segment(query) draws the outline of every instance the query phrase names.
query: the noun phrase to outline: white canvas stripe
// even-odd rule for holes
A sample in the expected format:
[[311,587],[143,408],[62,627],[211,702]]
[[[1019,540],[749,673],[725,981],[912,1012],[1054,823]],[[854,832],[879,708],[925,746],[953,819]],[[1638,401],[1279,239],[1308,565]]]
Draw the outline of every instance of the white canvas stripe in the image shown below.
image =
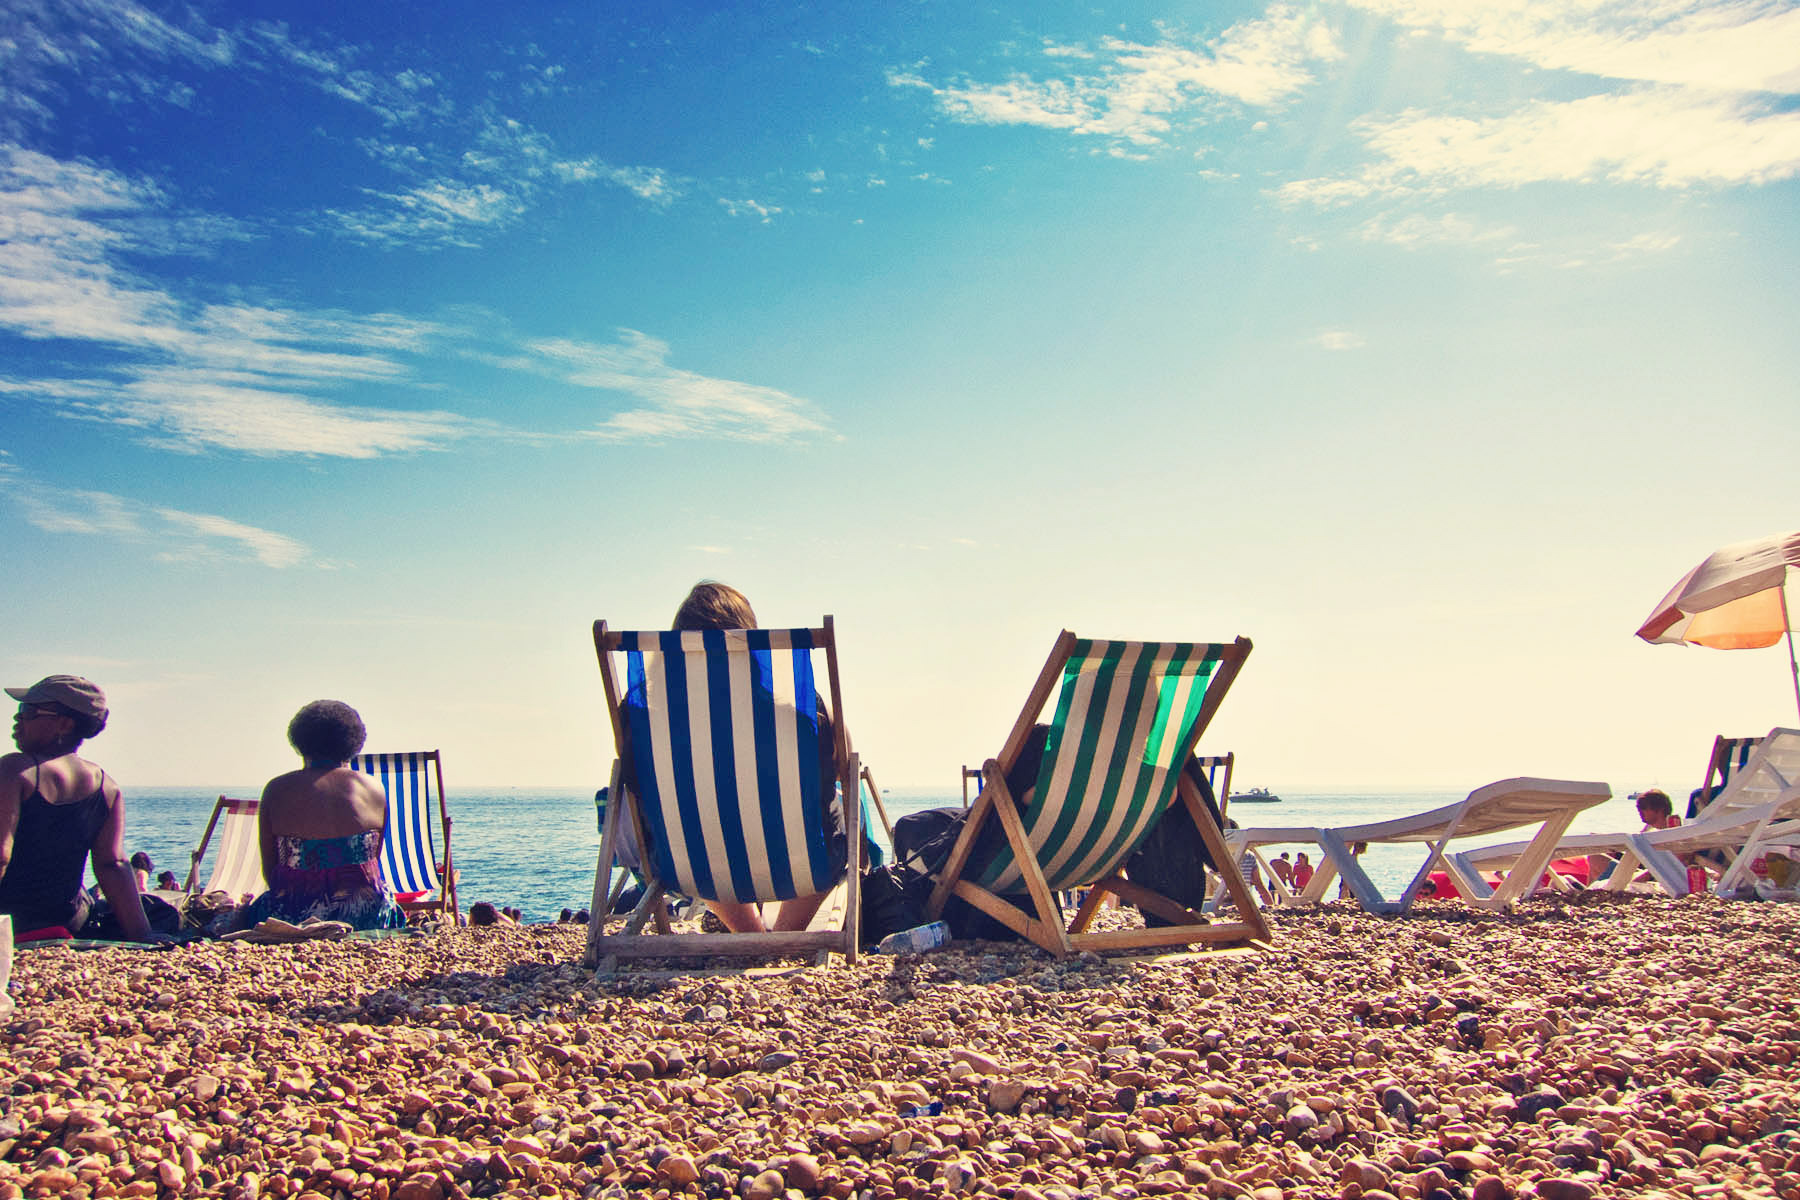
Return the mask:
[[721,901],[731,902],[738,899],[730,875],[728,849],[719,818],[720,798],[717,793],[714,775],[714,747],[712,742],[710,713],[711,701],[706,655],[700,651],[699,635],[695,635],[695,652],[683,654],[681,669],[686,673],[687,711],[675,718],[686,717],[692,750],[693,782],[700,834],[706,861],[711,868],[714,891]]
[[222,835],[211,878],[206,886],[206,891],[225,891],[238,900],[246,893],[259,893],[267,889],[261,871],[257,813],[253,807],[247,812],[229,808],[222,817],[220,831]]
[[[1125,707],[1129,689],[1128,675],[1142,650],[1141,644],[1131,644],[1118,661],[1102,718],[1101,734],[1092,759],[1092,766],[1081,795],[1068,798],[1066,802],[1077,805],[1076,820],[1063,845],[1058,848],[1046,871],[1047,876],[1062,877],[1077,848],[1086,837],[1095,817],[1101,817],[1110,823],[1119,820],[1117,812],[1106,812],[1100,802],[1105,793],[1108,766],[1125,722]],[[1085,687],[1083,713],[1091,709],[1096,671],[1083,671],[1082,676]],[[1071,730],[1080,730],[1072,708],[1068,725]],[[1059,779],[1056,793],[1061,794],[1068,785],[1067,780]]]
[[1123,799],[1138,780],[1138,760],[1127,761],[1117,788],[1108,789],[1107,772],[1122,737],[1127,745],[1140,745],[1146,728],[1141,705],[1134,711],[1126,708],[1130,698],[1130,674],[1143,654],[1143,645],[1130,641],[1112,678],[1112,695],[1107,697],[1107,733],[1094,757],[1094,771],[1087,779],[1087,791],[1082,799],[1082,811],[1100,817],[1100,833],[1089,851],[1076,862],[1072,846],[1064,872],[1069,879],[1087,882],[1099,877],[1105,853],[1125,824],[1127,813]]
[[[676,878],[664,882],[669,889],[688,895],[697,895],[698,888],[686,851],[688,833],[683,824],[677,798],[678,793],[670,732],[663,721],[650,721],[649,728],[651,736],[650,761],[657,794],[655,803],[660,811]],[[670,658],[661,652],[648,652],[643,655],[646,708],[651,712],[668,711],[667,672],[671,669]]]
[[[737,785],[737,810],[743,831],[744,847],[755,897],[768,896],[773,891],[767,852],[767,832],[763,824],[756,766],[758,750],[755,740],[752,659],[744,648],[742,634],[726,634],[731,652],[728,656],[731,722],[735,777]],[[725,860],[715,860],[726,866]]]
[[[1142,755],[1133,755],[1125,765],[1116,790],[1106,799],[1103,780],[1090,786],[1090,803],[1104,812],[1106,818],[1101,835],[1090,852],[1073,870],[1074,878],[1084,880],[1101,877],[1109,865],[1106,856],[1122,833],[1130,827],[1132,841],[1143,825],[1142,818],[1128,827],[1130,814],[1128,800],[1134,794],[1143,771],[1155,769],[1144,764]],[[1133,712],[1120,711],[1119,729],[1131,746],[1144,745],[1155,717],[1156,697],[1152,691],[1142,698]],[[1128,686],[1128,681],[1121,678],[1119,682]],[[1129,720],[1129,729],[1124,728]]]

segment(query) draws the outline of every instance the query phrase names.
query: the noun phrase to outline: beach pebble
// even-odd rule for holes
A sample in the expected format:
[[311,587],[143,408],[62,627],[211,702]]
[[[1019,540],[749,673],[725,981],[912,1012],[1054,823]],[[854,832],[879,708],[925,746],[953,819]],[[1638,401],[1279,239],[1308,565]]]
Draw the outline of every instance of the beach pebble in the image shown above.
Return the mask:
[[785,1176],[780,1170],[770,1169],[764,1171],[747,1181],[742,1192],[746,1200],[774,1200],[784,1194],[786,1186]]
[[809,1195],[816,1194],[821,1190],[823,1177],[820,1162],[814,1155],[801,1153],[790,1156],[785,1164],[784,1173],[784,1181],[788,1187],[795,1188]]

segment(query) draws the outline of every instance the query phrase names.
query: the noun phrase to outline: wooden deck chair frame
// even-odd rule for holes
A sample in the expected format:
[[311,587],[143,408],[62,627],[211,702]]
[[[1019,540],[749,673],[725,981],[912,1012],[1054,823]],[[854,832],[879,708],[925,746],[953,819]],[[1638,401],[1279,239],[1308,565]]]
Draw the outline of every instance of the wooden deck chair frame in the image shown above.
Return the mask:
[[[592,911],[583,963],[605,973],[615,968],[619,958],[780,957],[837,953],[853,964],[858,957],[860,926],[860,875],[857,860],[864,837],[857,783],[865,777],[860,762],[850,742],[841,697],[833,618],[827,614],[819,628],[758,631],[771,636],[804,635],[812,651],[824,651],[832,716],[838,778],[834,781],[844,800],[848,863],[843,884],[845,894],[837,929],[810,928],[804,931],[678,934],[672,931],[664,898],[668,884],[659,874],[639,791],[627,777],[624,761],[628,740],[623,693],[612,656],[656,634],[610,630],[604,620],[594,622],[593,636],[617,752],[611,774],[611,797],[624,797],[625,803],[610,802],[598,857],[594,894],[599,904],[624,822],[629,821],[644,851],[645,893],[619,934],[606,934]],[[827,904],[820,915],[835,912]]]
[[[983,785],[928,901],[927,914],[936,919],[954,894],[1061,959],[1077,951],[1130,950],[1204,942],[1217,944],[1267,942],[1269,929],[1240,874],[1224,871],[1222,882],[1233,898],[1240,920],[1215,923],[1182,904],[1112,872],[1079,884],[1090,888],[1067,925],[1005,777],[1018,760],[1039,716],[1083,639],[1062,630],[1000,754],[982,764]],[[1217,657],[1217,664],[1191,725],[1169,759],[1176,777],[1175,793],[1167,805],[1185,808],[1215,862],[1229,862],[1221,832],[1201,802],[1199,792],[1182,769],[1253,646],[1241,636],[1232,644],[1188,645]],[[1027,889],[1034,911],[1028,912],[965,877],[980,832],[989,820],[999,821]],[[1170,926],[1088,933],[1089,923],[1108,894],[1175,923]]]
[[[220,795],[198,846],[191,856],[190,872],[182,891],[192,894],[195,890],[202,862],[216,830],[222,835],[219,851],[206,891],[225,890],[237,901],[246,893],[259,893],[267,888],[262,872],[258,818],[260,803],[259,799],[242,799]],[[234,883],[245,884],[238,887],[228,886]]]
[[[398,895],[415,890],[405,875],[407,867],[393,865],[400,859],[415,856],[422,860],[414,869],[430,868],[423,881],[415,875],[412,882],[428,882],[427,895],[417,900],[398,902],[408,918],[446,917],[456,922],[460,911],[457,896],[457,878],[451,850],[452,823],[445,794],[440,751],[365,753],[354,756],[352,767],[379,780],[389,800],[381,863],[382,877]],[[430,812],[434,785],[440,838],[435,842],[431,837]],[[409,789],[418,788],[416,806]],[[415,822],[423,824],[423,829],[413,830]]]

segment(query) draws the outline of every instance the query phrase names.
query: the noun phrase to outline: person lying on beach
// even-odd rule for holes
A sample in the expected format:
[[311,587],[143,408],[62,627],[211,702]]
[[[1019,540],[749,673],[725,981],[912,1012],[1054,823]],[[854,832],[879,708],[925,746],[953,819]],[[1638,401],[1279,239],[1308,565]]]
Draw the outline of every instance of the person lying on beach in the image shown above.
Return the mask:
[[[758,622],[747,598],[739,590],[717,581],[704,580],[694,586],[678,608],[671,629],[681,631],[756,629]],[[707,902],[707,907],[729,932],[767,932],[759,905],[745,902]],[[777,931],[804,931],[825,899],[824,894],[782,901],[773,928]],[[818,715],[819,766],[824,780],[837,779],[836,740],[830,712],[821,703]],[[831,817],[824,832],[829,853],[837,863],[847,861],[847,836],[837,817]]]
[[304,706],[289,723],[288,740],[305,761],[303,768],[272,778],[263,789],[259,812],[259,836],[263,873],[270,888],[244,909],[239,924],[247,927],[271,917],[296,925],[309,919],[346,922],[356,929],[400,928],[406,919],[378,872],[387,812],[386,797],[376,780],[348,766],[365,742],[366,731],[359,714],[346,703],[322,699]]
[[26,688],[5,688],[8,695],[20,702],[13,724],[13,739],[20,752],[0,757],[0,912],[12,916],[15,936],[53,928],[79,937],[94,903],[82,884],[84,859],[91,859],[93,873],[127,938],[139,941],[160,940],[149,928],[135,874],[124,853],[124,800],[120,789],[102,768],[75,753],[82,743],[105,729],[108,711],[102,690],[86,679],[69,675],[51,675]]

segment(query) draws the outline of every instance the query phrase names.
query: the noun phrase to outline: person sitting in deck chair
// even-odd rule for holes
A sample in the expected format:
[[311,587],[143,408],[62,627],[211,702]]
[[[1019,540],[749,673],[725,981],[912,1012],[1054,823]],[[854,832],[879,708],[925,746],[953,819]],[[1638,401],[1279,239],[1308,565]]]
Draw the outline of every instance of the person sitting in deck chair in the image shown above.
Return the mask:
[[374,778],[349,766],[364,744],[366,733],[361,717],[346,703],[322,699],[303,706],[288,726],[289,742],[305,761],[303,768],[272,778],[263,790],[258,815],[262,869],[270,888],[244,910],[240,922],[245,929],[271,917],[294,924],[310,919],[347,922],[354,929],[402,928],[406,917],[380,874],[379,864],[387,818],[387,798]]
[[[693,587],[676,612],[671,628],[676,631],[755,629],[758,622],[747,598],[737,588],[705,579]],[[759,907],[752,903],[707,901],[707,907],[729,932],[767,932]],[[777,931],[805,930],[826,897],[820,894],[781,901],[773,930]],[[830,781],[838,776],[832,715],[820,705],[818,739],[820,770],[823,778]],[[842,864],[847,858],[847,839],[841,813],[834,810],[824,833],[831,858]]]

